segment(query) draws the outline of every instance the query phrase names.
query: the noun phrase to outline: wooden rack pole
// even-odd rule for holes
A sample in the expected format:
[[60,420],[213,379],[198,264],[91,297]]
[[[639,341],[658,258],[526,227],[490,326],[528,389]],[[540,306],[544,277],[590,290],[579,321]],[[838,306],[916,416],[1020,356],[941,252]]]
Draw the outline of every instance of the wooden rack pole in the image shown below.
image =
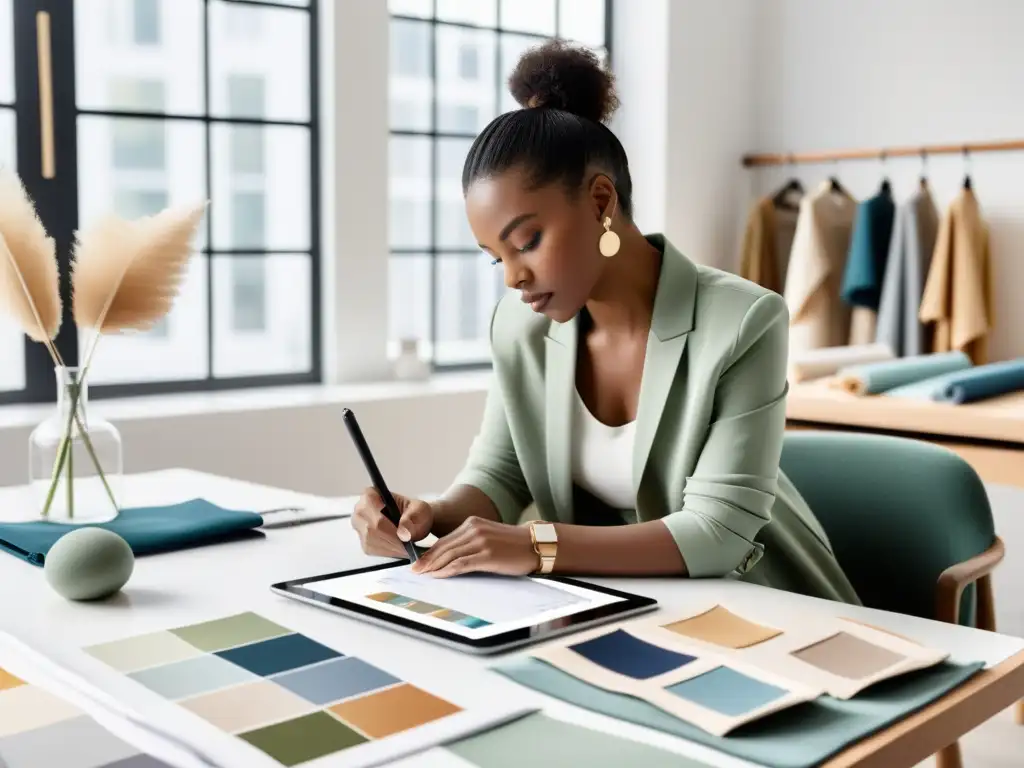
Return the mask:
[[1024,151],[1024,139],[960,144],[945,144],[831,151],[784,154],[778,153],[756,154],[744,155],[742,162],[747,167],[831,162],[845,160],[881,159],[904,156],[927,156],[943,154],[967,154],[1004,151]]

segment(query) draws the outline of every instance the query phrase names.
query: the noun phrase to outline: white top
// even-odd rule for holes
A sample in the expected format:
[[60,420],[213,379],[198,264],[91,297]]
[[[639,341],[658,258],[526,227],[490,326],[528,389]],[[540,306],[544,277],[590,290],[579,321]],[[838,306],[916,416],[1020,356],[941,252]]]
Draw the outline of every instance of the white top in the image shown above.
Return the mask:
[[578,393],[575,398],[572,433],[572,476],[576,484],[613,508],[628,510],[636,508],[636,501],[632,479],[633,449],[635,438],[635,421],[619,426],[609,426],[594,417]]

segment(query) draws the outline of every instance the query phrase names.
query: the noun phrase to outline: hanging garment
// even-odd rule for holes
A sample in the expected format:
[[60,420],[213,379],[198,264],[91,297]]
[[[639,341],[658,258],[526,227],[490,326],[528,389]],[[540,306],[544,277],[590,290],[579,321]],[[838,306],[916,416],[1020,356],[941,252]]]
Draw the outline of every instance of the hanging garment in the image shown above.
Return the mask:
[[789,258],[797,222],[798,210],[777,207],[771,197],[764,197],[755,204],[749,215],[743,239],[740,276],[781,294],[784,289]]
[[854,199],[845,194],[834,192],[830,183],[825,181],[802,200],[787,272],[784,295],[790,312],[790,354],[810,349],[847,345],[850,333],[850,308],[841,299],[840,290],[857,204]]
[[994,324],[989,233],[973,190],[964,188],[950,205],[941,221],[935,248],[919,310],[919,320],[933,325],[931,349],[934,353],[957,350],[965,352],[976,365],[987,363],[987,338]]
[[923,186],[919,191],[897,208],[878,312],[876,341],[886,345],[899,357],[920,355],[931,349],[929,334],[918,316],[925,279],[931,263],[939,225],[939,213],[929,189]]
[[844,272],[841,294],[843,301],[852,306],[849,344],[862,346],[875,340],[877,316],[892,232],[895,206],[890,189],[887,184],[879,193],[860,203],[857,209],[854,226]]

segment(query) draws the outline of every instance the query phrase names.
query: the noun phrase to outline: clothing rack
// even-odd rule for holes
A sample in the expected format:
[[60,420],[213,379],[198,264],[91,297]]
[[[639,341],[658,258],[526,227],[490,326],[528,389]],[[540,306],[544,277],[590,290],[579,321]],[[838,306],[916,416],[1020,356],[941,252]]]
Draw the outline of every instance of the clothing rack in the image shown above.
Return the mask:
[[781,154],[773,153],[744,155],[741,163],[746,167],[834,162],[842,160],[886,159],[891,157],[912,156],[926,157],[931,155],[950,154],[964,154],[1006,151],[1024,151],[1024,139],[960,144],[943,144],[884,148],[850,149],[846,150]]

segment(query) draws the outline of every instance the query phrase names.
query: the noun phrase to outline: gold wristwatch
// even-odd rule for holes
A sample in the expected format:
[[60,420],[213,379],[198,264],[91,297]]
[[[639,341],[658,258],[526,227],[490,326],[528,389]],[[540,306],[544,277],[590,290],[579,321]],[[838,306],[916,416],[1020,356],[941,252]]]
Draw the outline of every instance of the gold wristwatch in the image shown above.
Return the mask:
[[540,559],[540,565],[539,572],[543,574],[550,573],[553,569],[557,554],[557,533],[555,527],[552,523],[535,521],[530,523],[531,538],[534,549]]

